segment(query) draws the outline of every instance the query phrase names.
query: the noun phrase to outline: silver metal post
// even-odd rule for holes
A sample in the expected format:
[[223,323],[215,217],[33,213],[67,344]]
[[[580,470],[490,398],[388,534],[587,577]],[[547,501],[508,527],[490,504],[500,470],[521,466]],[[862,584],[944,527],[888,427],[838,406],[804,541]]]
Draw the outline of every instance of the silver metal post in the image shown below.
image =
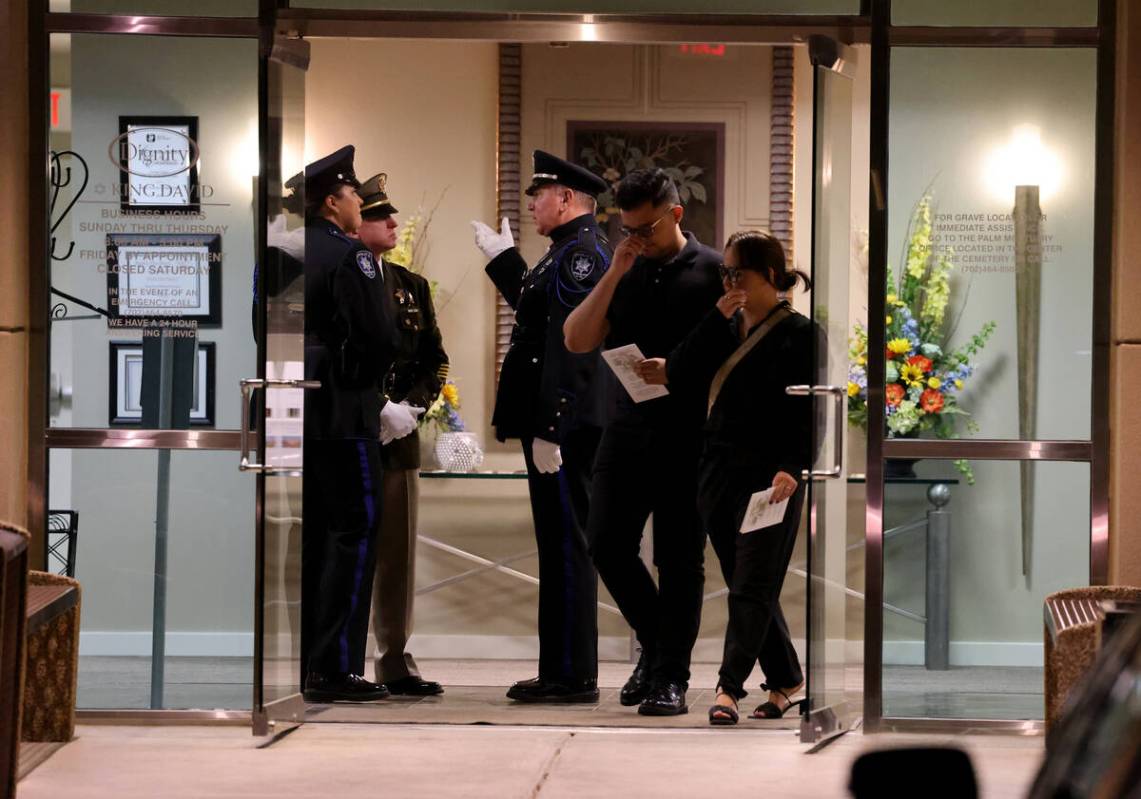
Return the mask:
[[926,590],[925,665],[928,670],[949,670],[950,564],[950,554],[951,512],[945,508],[950,499],[950,489],[947,484],[937,483],[928,487],[927,496],[934,508],[927,511],[926,562]]
[[[152,639],[150,705],[152,709],[161,709],[164,705],[164,685],[167,572],[167,553],[170,483],[170,465],[171,453],[169,449],[158,450],[158,464],[156,480],[155,557],[152,614]],[[159,367],[160,373],[158,401],[160,429],[170,429],[172,421],[173,397],[174,340],[164,329],[161,341]]]

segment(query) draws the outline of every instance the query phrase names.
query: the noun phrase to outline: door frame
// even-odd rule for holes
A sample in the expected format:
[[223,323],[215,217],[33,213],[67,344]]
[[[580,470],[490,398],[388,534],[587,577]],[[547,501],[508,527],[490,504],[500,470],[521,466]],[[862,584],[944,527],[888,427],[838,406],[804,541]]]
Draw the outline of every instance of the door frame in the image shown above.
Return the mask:
[[886,459],[903,458],[1085,462],[1090,464],[1090,585],[1104,585],[1108,580],[1109,458],[1109,362],[1113,207],[1116,0],[1098,0],[1098,26],[1086,28],[1032,28],[892,27],[891,19],[892,0],[871,0],[871,79],[868,319],[884,319],[886,312],[885,286],[888,260],[888,227],[890,58],[892,47],[971,47],[1014,48],[1072,47],[1096,49],[1095,184],[1093,270],[1091,423],[1089,440],[967,440],[889,439],[885,437],[885,329],[882,324],[868,325],[868,418],[865,559],[864,725],[870,731],[1042,733],[1045,723],[1037,721],[893,718],[883,716],[884,483],[883,472]]
[[[26,189],[32,221],[27,233],[29,260],[27,305],[29,313],[28,462],[27,526],[34,531],[45,530],[49,449],[66,447],[198,449],[206,444],[202,433],[152,430],[52,429],[48,426],[50,355],[48,335],[48,194],[45,178],[48,153],[49,36],[64,33],[255,38],[259,40],[259,156],[263,175],[267,156],[266,63],[275,35],[455,38],[523,42],[576,41],[662,43],[723,40],[738,43],[801,44],[809,34],[823,34],[846,44],[871,44],[869,289],[882,285],[886,275],[887,100],[890,48],[894,45],[937,46],[1093,47],[1098,50],[1094,230],[1093,355],[1093,401],[1090,441],[884,441],[883,381],[870,381],[867,473],[864,724],[869,729],[1026,729],[1026,723],[882,718],[883,459],[904,457],[1063,460],[1089,462],[1091,469],[1090,584],[1104,584],[1108,578],[1109,450],[1109,360],[1112,248],[1115,34],[1116,0],[1099,0],[1098,27],[955,27],[891,26],[891,0],[861,0],[859,13],[847,15],[801,15],[577,14],[325,10],[289,8],[289,0],[259,0],[257,17],[138,16],[48,12],[48,0],[30,0],[28,7],[29,124],[29,179]],[[166,723],[215,716],[211,711],[80,711],[80,718],[153,719]],[[883,373],[883,330],[869,330],[869,374]],[[214,431],[210,449],[239,450],[239,431]],[[883,316],[884,294],[868,290],[869,319]],[[32,541],[33,562],[46,560],[43,532]],[[258,347],[259,377],[264,378],[264,336]],[[259,224],[259,254],[265,245]],[[259,475],[259,503],[264,488]]]

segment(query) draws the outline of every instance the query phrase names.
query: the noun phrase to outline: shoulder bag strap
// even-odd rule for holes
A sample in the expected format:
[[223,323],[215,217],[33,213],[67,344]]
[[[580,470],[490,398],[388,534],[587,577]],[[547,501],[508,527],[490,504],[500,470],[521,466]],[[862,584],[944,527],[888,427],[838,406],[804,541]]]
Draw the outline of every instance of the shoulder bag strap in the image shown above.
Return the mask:
[[733,370],[739,363],[776,325],[796,312],[786,304],[774,310],[765,321],[748,336],[721,366],[716,373],[712,382],[710,389],[707,407],[707,419],[711,412],[725,381]]

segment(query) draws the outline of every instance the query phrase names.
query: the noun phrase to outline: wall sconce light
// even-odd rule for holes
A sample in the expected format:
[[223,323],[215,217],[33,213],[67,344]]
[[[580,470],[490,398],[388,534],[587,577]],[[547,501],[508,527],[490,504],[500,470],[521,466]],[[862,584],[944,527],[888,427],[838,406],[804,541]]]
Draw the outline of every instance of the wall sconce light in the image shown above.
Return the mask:
[[1007,143],[994,149],[984,163],[984,181],[995,198],[1005,202],[1009,201],[1016,186],[1038,186],[1040,201],[1046,201],[1053,197],[1061,187],[1065,177],[1062,161],[1057,153],[1043,144],[1040,127],[1025,123],[1014,128]]

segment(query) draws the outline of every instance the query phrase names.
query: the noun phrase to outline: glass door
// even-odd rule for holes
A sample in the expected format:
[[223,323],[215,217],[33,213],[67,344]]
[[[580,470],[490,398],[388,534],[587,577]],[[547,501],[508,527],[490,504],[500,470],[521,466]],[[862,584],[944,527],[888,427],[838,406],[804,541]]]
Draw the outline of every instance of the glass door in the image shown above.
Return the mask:
[[847,349],[851,239],[851,176],[854,50],[824,37],[812,37],[809,42],[814,84],[812,245],[811,274],[813,283],[812,317],[822,332],[816,352],[815,385],[790,387],[789,392],[812,395],[816,412],[815,453],[808,496],[807,707],[802,717],[801,740],[812,742],[850,730],[860,711],[858,688],[861,681],[858,657],[849,662],[849,640],[860,628],[859,587],[850,586],[848,563],[848,484],[843,455],[846,430]]
[[304,169],[305,74],[309,60],[309,44],[299,39],[276,39],[264,71],[262,134],[265,170],[261,194],[262,208],[254,324],[259,336],[259,377],[242,381],[243,411],[253,416],[253,423],[243,425],[241,469],[257,472],[257,566],[255,618],[254,734],[279,734],[283,728],[303,722],[304,708],[300,683],[300,595],[303,419],[304,377],[304,252],[303,184],[283,203],[286,182]]

